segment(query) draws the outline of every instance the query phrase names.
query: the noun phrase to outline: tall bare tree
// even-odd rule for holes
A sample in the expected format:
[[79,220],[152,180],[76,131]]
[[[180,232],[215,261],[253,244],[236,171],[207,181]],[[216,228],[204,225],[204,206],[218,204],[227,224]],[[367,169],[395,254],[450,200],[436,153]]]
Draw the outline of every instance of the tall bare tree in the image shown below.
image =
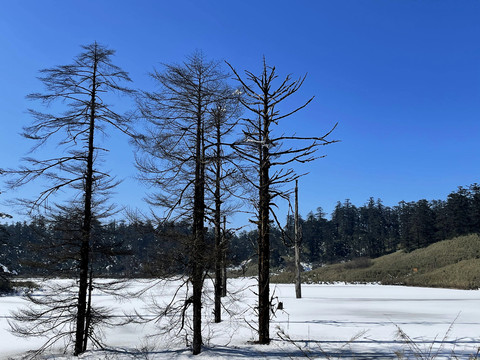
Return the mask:
[[[334,142],[326,139],[332,130],[325,134],[317,137],[313,136],[301,137],[294,135],[289,136],[275,131],[281,120],[286,120],[308,105],[312,101],[313,97],[306,101],[302,105],[284,113],[280,113],[278,109],[283,102],[298,91],[305,80],[305,76],[295,81],[288,75],[277,83],[277,76],[275,67],[268,67],[264,59],[261,75],[256,75],[249,71],[245,71],[246,80],[229,64],[237,79],[241,85],[244,96],[240,100],[242,104],[253,116],[244,119],[244,138],[235,144],[234,148],[242,158],[251,163],[256,170],[258,179],[249,179],[250,184],[257,190],[258,194],[255,205],[256,211],[256,223],[258,228],[258,331],[260,344],[268,344],[270,340],[269,323],[270,325],[271,303],[269,288],[270,278],[270,230],[271,216],[276,220],[274,209],[279,199],[287,199],[291,190],[284,190],[283,186],[295,180],[300,176],[290,166],[296,163],[306,163],[315,160],[315,151],[321,146]],[[299,146],[291,145],[281,146],[292,142],[299,143]]]
[[239,91],[228,86],[218,93],[217,99],[210,110],[212,132],[212,136],[206,140],[208,163],[206,175],[206,187],[212,198],[214,204],[208,209],[211,214],[211,221],[214,227],[215,250],[214,267],[214,322],[221,322],[221,296],[226,293],[226,270],[224,272],[226,252],[226,242],[225,229],[222,229],[222,220],[235,209],[235,204],[228,204],[228,200],[237,195],[239,187],[238,157],[231,150],[229,144],[232,140],[232,133],[236,129],[240,114]]
[[212,134],[212,126],[209,122],[211,112],[224,88],[223,82],[228,76],[220,70],[219,62],[207,61],[202,53],[196,52],[181,64],[165,65],[162,72],[156,71],[151,75],[159,86],[158,92],[145,92],[139,102],[139,108],[142,115],[150,124],[148,131],[143,135],[137,137],[137,143],[143,155],[137,157],[137,165],[141,174],[141,179],[156,186],[159,191],[151,195],[148,200],[151,205],[164,208],[166,212],[158,218],[165,219],[190,219],[192,226],[192,235],[186,250],[188,277],[192,287],[193,294],[185,303],[185,307],[193,304],[193,332],[192,351],[194,355],[201,352],[202,340],[202,290],[208,267],[208,259],[209,254],[206,250],[205,230],[206,204],[205,198],[207,155],[207,140]]
[[[110,93],[131,94],[132,90],[120,84],[131,81],[128,74],[112,63],[112,57],[115,52],[96,43],[81,47],[84,51],[77,56],[72,64],[41,70],[40,80],[45,88],[45,92],[27,95],[30,100],[39,101],[47,106],[53,104],[55,110],[65,107],[65,111],[58,114],[29,110],[34,119],[33,124],[24,128],[23,136],[35,142],[32,152],[48,142],[55,142],[57,147],[52,157],[41,159],[30,157],[24,159],[25,164],[18,170],[10,171],[17,176],[10,182],[10,186],[15,188],[38,179],[43,179],[44,188],[33,200],[22,200],[23,204],[28,206],[32,214],[41,209],[49,210],[48,200],[62,190],[73,189],[76,207],[81,206],[81,223],[78,236],[75,240],[79,243],[78,252],[74,256],[78,288],[75,310],[75,330],[67,330],[63,335],[74,343],[74,356],[86,352],[89,336],[93,334],[91,316],[93,311],[89,291],[92,287],[91,276],[92,231],[92,218],[108,213],[111,208],[97,207],[97,213],[94,213],[95,203],[102,203],[109,191],[117,182],[98,166],[102,155],[106,150],[100,146],[99,135],[104,134],[108,126],[129,134],[129,119],[117,113],[105,102]],[[16,319],[25,324],[13,327],[21,335],[37,335],[42,336],[55,330],[53,320],[50,325],[35,327],[37,323],[46,320],[40,316],[35,316],[42,311],[33,309],[20,315]],[[55,313],[48,312],[49,316],[60,319],[59,307]],[[56,335],[46,343],[62,338]],[[63,154],[57,155],[59,150],[63,150]],[[45,331],[36,332],[39,328]]]

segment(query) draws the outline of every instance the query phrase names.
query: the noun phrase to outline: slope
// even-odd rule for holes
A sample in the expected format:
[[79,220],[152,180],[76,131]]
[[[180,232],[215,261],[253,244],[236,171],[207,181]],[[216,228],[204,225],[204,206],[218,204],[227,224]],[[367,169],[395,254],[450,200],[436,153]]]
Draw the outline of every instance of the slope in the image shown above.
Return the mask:
[[[427,247],[407,253],[400,251],[371,260],[364,258],[357,259],[344,263],[325,266],[302,274],[304,283],[315,283],[346,282],[353,283],[374,282],[384,284],[393,284],[415,286],[467,289],[480,289],[480,235],[468,235],[438,242]],[[283,273],[272,277],[272,282],[290,282],[293,277],[291,273]]]

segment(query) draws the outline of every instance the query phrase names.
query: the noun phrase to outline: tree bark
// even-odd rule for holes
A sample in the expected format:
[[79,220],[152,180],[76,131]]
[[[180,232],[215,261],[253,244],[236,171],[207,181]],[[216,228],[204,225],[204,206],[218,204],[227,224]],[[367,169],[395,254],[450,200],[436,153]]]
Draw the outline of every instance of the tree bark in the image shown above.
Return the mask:
[[[269,326],[270,322],[270,302],[269,283],[270,279],[269,275],[270,263],[270,221],[269,217],[270,203],[270,191],[269,187],[270,183],[269,172],[270,164],[269,155],[269,123],[270,121],[268,113],[269,109],[267,100],[264,105],[262,130],[260,136],[259,148],[260,160],[259,199],[259,229],[258,252],[259,260],[258,264],[259,278],[258,290],[259,302],[258,307],[259,321],[259,344],[270,344]],[[266,92],[264,99],[268,99],[268,88]]]
[[220,119],[216,119],[218,122],[216,128],[216,154],[215,189],[214,197],[215,201],[214,226],[215,226],[215,272],[214,295],[214,322],[217,323],[221,322],[221,307],[222,285],[222,262],[223,258],[221,228],[221,193],[220,195],[221,181],[221,136]]
[[85,352],[87,348],[88,340],[90,331],[90,327],[92,318],[92,303],[93,281],[93,272],[91,268],[90,271],[88,289],[88,298],[87,302],[85,326],[85,331],[83,343],[83,352]]
[[[193,336],[192,351],[193,355],[201,354],[202,340],[202,335],[201,331],[202,323],[202,318],[201,314],[204,264],[205,259],[203,255],[205,250],[204,229],[205,204],[204,199],[205,166],[204,157],[204,143],[203,138],[204,134],[201,103],[199,101],[198,108],[198,112],[196,138],[196,155],[195,176],[194,203],[193,232],[194,240],[192,257],[193,257],[192,285],[193,289]],[[197,98],[201,99],[201,95]]]

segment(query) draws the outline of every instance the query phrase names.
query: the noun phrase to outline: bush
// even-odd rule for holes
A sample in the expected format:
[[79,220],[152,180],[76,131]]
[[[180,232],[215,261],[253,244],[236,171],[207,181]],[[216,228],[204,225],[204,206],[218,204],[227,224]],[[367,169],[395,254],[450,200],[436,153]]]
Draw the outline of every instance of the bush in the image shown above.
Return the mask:
[[360,269],[367,268],[373,265],[373,264],[372,260],[366,257],[360,257],[352,260],[344,264],[344,268],[347,269]]
[[12,284],[8,278],[1,276],[1,273],[0,275],[0,295],[3,295],[11,293],[13,290]]

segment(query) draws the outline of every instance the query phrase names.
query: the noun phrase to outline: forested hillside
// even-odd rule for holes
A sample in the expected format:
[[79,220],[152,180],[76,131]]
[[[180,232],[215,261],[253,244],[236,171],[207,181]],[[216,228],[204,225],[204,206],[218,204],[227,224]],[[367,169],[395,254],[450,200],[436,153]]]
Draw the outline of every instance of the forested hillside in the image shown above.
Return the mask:
[[399,248],[410,251],[427,246],[435,242],[461,235],[480,232],[480,187],[477,183],[466,188],[460,187],[455,191],[449,194],[446,200],[438,200],[428,201],[424,199],[414,202],[400,202],[397,206],[391,207],[384,206],[380,200],[370,199],[365,205],[358,207],[352,204],[347,200],[343,203],[338,203],[329,221],[324,218],[324,214],[319,210],[316,214],[310,213],[303,222],[304,245],[308,251],[311,261],[334,261],[362,256],[373,257],[392,252]]
[[[320,208],[301,219],[303,239],[303,261],[316,265],[337,262],[362,257],[374,258],[401,249],[410,252],[442,240],[457,236],[480,232],[480,185],[474,184],[467,187],[460,187],[444,200],[403,202],[393,207],[383,205],[381,200],[371,199],[363,206],[356,206],[348,200],[337,204],[329,220]],[[96,271],[104,276],[155,276],[175,265],[181,272],[182,240],[192,231],[187,223],[169,223],[158,226],[150,222],[137,222],[113,221],[106,224],[95,222],[95,254],[94,259]],[[65,224],[57,221],[53,224],[45,219],[39,218],[31,222],[4,223],[1,229],[1,250],[0,263],[21,275],[47,275],[52,267],[64,266],[63,272],[67,275],[69,263],[57,261],[59,256],[67,256],[60,251],[68,239],[74,236]],[[257,231],[253,230],[229,235],[229,264],[236,265],[255,257]],[[292,253],[290,239],[293,228],[293,217],[288,217],[285,229],[272,228],[271,237],[272,241],[271,254],[272,267],[286,266]],[[207,239],[213,247],[213,229],[208,229]]]
[[[460,187],[448,195],[447,199],[428,201],[424,199],[414,202],[401,202],[394,207],[385,206],[380,199],[376,201],[372,198],[362,206],[356,206],[346,199],[343,203],[338,202],[330,218],[319,208],[315,213],[311,212],[304,218],[300,220],[303,238],[303,261],[318,265],[343,261],[361,257],[375,258],[402,249],[408,252],[424,247],[439,241],[463,235],[480,232],[480,185],[473,184],[467,187]],[[293,215],[287,221],[285,236],[277,229],[273,234],[275,245],[271,249],[272,262],[278,265],[292,254],[289,238],[293,238]],[[238,240],[240,244],[248,244],[255,239],[255,233],[239,233]],[[237,257],[241,254],[234,252]]]

